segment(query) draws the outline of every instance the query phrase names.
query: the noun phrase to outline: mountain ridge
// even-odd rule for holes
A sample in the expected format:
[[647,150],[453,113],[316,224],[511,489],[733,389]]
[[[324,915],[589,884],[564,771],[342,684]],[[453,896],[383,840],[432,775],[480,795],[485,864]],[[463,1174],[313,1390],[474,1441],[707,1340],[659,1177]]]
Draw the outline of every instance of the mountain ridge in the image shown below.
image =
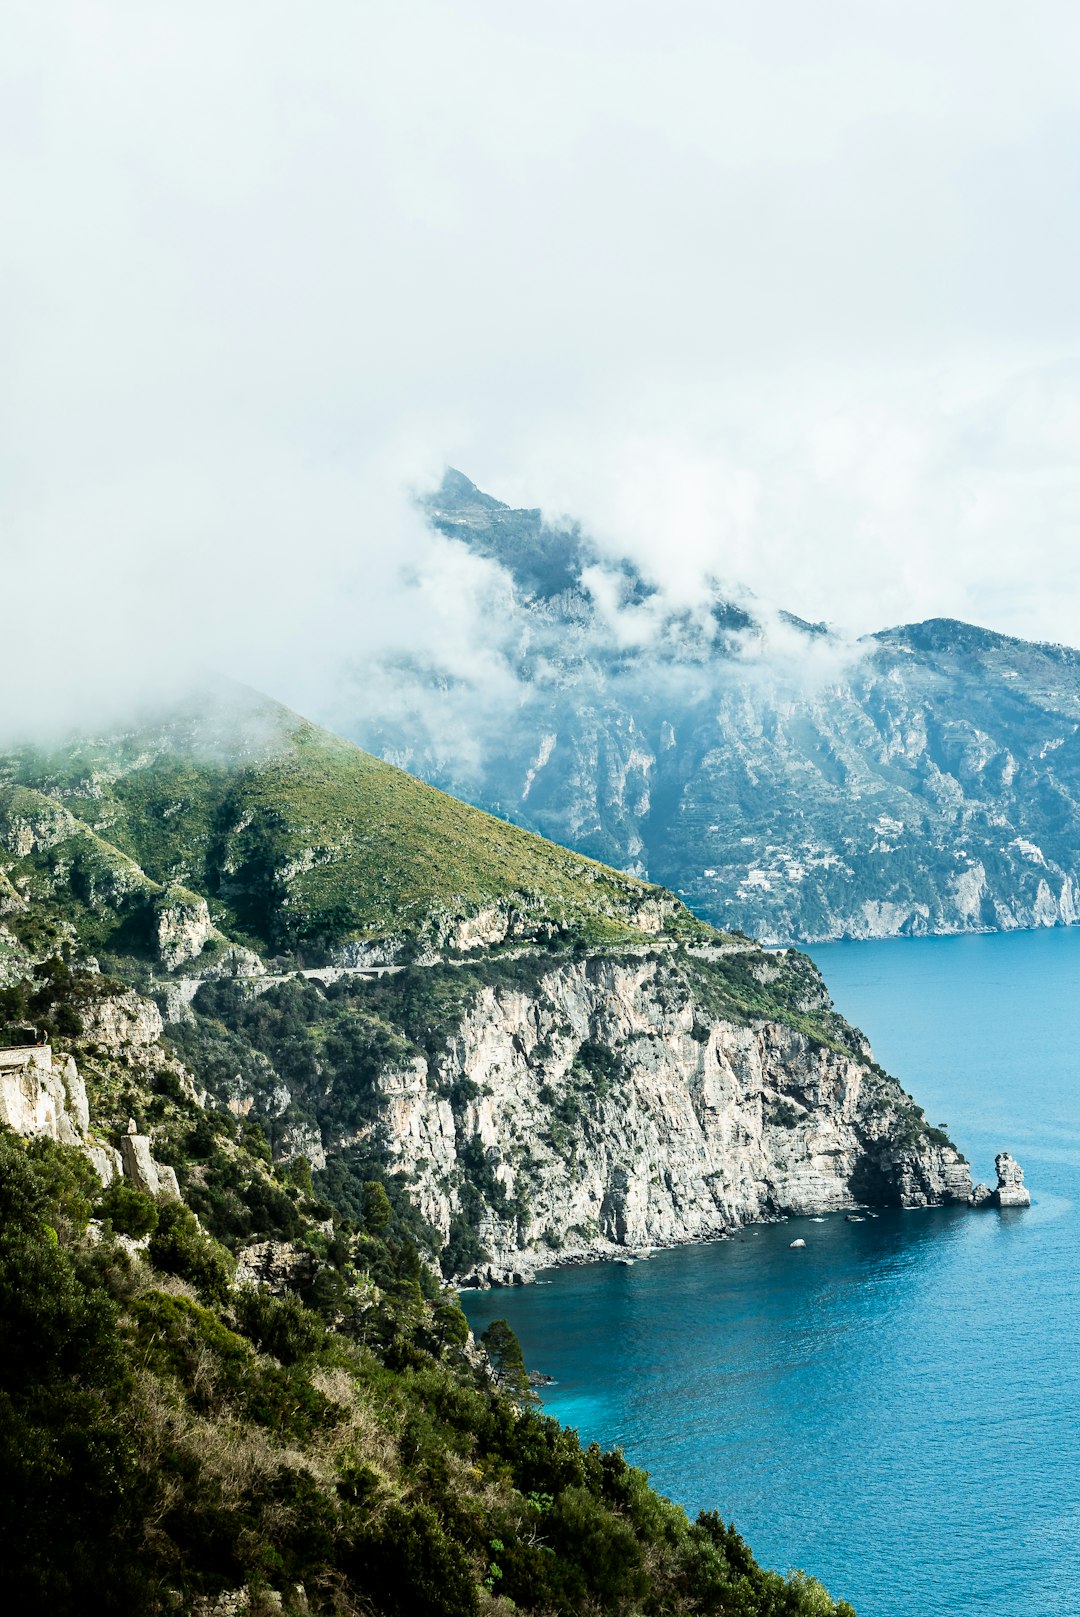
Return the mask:
[[[27,747],[0,756],[0,1223],[0,1527],[5,1583],[25,1612],[103,1611],[464,1617],[577,1610],[854,1617],[809,1577],[765,1572],[715,1512],[690,1522],[617,1453],[603,1455],[535,1411],[519,1347],[505,1324],[474,1344],[450,1283],[525,1280],[539,1265],[730,1233],[745,1221],[872,1202],[908,1206],[971,1202],[970,1168],[833,1007],[813,962],[698,923],[676,899],[467,808],[257,696],[238,716],[228,701],[39,752]],[[337,910],[307,886],[312,838],[324,850]],[[404,921],[386,898],[385,875],[418,885]],[[376,838],[354,859],[357,826]],[[453,878],[429,864],[445,850]]]
[[[15,860],[5,872],[9,883],[64,858],[81,873],[81,895],[106,920],[109,890],[117,901],[116,924],[122,926],[138,895],[201,901],[237,945],[267,952],[308,952],[312,960],[392,960],[408,945],[418,949],[551,937],[584,926],[613,939],[631,940],[671,927],[702,931],[674,897],[449,797],[271,701],[227,684],[159,725],[121,726],[45,750],[24,746],[0,755],[0,820]],[[96,886],[88,867],[110,863],[140,871]]]
[[[350,728],[365,744],[443,786],[569,846],[667,886],[707,919],[774,943],[1074,924],[1080,913],[1080,655],[1069,647],[1029,642],[942,617],[881,630],[856,642],[712,585],[697,608],[674,610],[632,563],[604,557],[576,524],[546,523],[541,513],[498,505],[493,513],[458,473],[423,503],[435,529],[495,561],[510,557],[511,602],[495,648],[515,689],[514,703],[494,712],[481,691],[441,688],[437,657],[406,670],[396,716],[357,720]],[[472,716],[485,748],[465,766],[445,739]],[[606,576],[600,600],[583,576],[589,566]],[[559,558],[558,591],[550,574],[549,557]]]

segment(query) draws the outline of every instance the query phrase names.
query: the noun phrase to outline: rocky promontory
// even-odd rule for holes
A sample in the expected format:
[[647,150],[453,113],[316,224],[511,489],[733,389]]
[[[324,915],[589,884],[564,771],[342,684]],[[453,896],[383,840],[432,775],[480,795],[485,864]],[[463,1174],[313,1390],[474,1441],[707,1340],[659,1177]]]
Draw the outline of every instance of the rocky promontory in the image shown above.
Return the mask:
[[[897,1082],[878,1067],[861,1036],[832,1012],[815,967],[803,956],[773,957],[749,946],[740,953],[649,950],[413,969],[370,990],[354,982],[351,1003],[402,1025],[422,996],[445,1007],[442,1037],[403,1044],[373,1080],[365,1120],[340,1127],[333,1080],[282,1084],[273,1103],[298,1139],[304,1114],[319,1165],[378,1159],[407,1185],[410,1199],[439,1237],[448,1274],[480,1284],[528,1279],[537,1267],[722,1236],[749,1222],[870,1205],[910,1207],[968,1203],[973,1190],[968,1166],[945,1135],[931,1127]],[[230,1099],[234,1107],[259,1103],[255,1093]],[[445,998],[452,990],[459,998],[451,1015]]]
[[[254,1130],[279,1166],[303,1156],[327,1205],[351,1217],[372,1180],[386,1180],[448,1278],[529,1273],[541,1265],[717,1237],[753,1221],[872,1205],[918,1207],[970,1201],[969,1166],[833,1007],[814,963],[794,950],[771,952],[699,920],[673,895],[457,802],[253,693],[223,686],[133,729],[75,738],[49,754],[28,746],[0,756],[0,867],[20,912],[9,917],[0,975],[27,1010],[86,961],[69,1027],[89,1075],[101,1049],[127,1056],[96,1088],[112,1138],[136,1115],[139,1134],[119,1143],[130,1178],[155,1186],[147,1155],[136,1146],[174,1089],[221,1117],[198,1129],[199,1150]],[[237,1193],[221,1166],[191,1170],[208,1206]],[[116,981],[94,988],[89,961]],[[252,1227],[261,1215],[247,1209],[234,1222]]]
[[1019,1163],[1007,1152],[1002,1152],[994,1159],[997,1176],[997,1185],[993,1190],[981,1183],[976,1186],[972,1194],[972,1205],[976,1207],[1001,1208],[1029,1207],[1031,1203],[1030,1192],[1024,1183],[1024,1173]]

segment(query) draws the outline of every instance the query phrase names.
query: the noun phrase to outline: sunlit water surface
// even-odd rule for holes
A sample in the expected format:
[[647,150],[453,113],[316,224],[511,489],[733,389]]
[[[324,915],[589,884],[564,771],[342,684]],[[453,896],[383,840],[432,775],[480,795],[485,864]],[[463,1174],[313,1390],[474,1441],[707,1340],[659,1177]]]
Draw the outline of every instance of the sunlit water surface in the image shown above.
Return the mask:
[[762,1561],[781,1570],[802,1565],[854,1603],[860,1617],[970,1617],[976,1613],[1074,1617],[1080,1614],[1080,1351],[1080,929],[984,937],[832,945],[814,949],[839,1009],[869,1034],[879,1060],[911,1089],[933,1123],[945,1122],[979,1177],[993,1181],[993,1156],[1005,1147],[1021,1160],[1036,1203],[1029,1212],[889,1212],[860,1224],[839,1217],[749,1229],[735,1241],[669,1251],[629,1268],[609,1264],[553,1271],[534,1287],[463,1296],[475,1329],[502,1315],[518,1330],[529,1364],[557,1377],[543,1399],[548,1412],[649,1470],[657,1487],[692,1510],[713,1506],[735,1521]]

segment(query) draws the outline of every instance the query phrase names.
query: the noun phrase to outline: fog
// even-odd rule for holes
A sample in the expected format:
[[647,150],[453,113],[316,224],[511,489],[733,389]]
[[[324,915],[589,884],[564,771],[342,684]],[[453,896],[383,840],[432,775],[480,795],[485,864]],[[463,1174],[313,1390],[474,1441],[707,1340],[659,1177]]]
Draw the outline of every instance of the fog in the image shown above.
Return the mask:
[[9,734],[95,718],[214,667],[332,721],[395,701],[394,667],[417,657],[504,710],[516,697],[500,637],[506,578],[425,529],[412,499],[453,463],[500,498],[580,518],[606,555],[631,555],[678,606],[701,602],[710,577],[853,635],[894,622],[947,613],[1029,636],[1080,642],[1080,358],[1077,51],[1080,15],[1073,6],[763,0],[758,6],[618,0],[524,6],[328,0],[303,12],[296,4],[11,3],[0,22],[0,174],[5,210],[0,279],[0,518],[5,650],[0,722]]

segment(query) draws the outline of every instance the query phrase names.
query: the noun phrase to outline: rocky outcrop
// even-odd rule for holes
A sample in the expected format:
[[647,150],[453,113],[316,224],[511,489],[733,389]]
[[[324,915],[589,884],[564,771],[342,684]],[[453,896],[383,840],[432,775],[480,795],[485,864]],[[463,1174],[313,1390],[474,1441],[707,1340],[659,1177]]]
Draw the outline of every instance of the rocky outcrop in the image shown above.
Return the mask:
[[315,1273],[316,1261],[311,1250],[292,1243],[274,1240],[266,1240],[243,1247],[238,1254],[235,1281],[236,1285],[252,1284],[264,1287],[277,1295],[301,1289],[310,1282]]
[[87,1042],[99,1045],[111,1051],[131,1046],[146,1051],[156,1046],[163,1030],[162,1016],[154,1003],[131,989],[93,999],[82,1009],[83,1037]]
[[972,1197],[972,1205],[979,1207],[1013,1208],[1031,1206],[1030,1192],[1024,1183],[1023,1168],[1006,1152],[1002,1152],[994,1159],[998,1185],[992,1190],[982,1183],[975,1187]]
[[134,1188],[153,1196],[162,1196],[174,1200],[180,1200],[180,1191],[175,1170],[170,1166],[158,1163],[154,1160],[150,1136],[139,1134],[132,1122],[127,1133],[120,1138],[120,1154],[124,1176],[131,1181]]
[[160,898],[155,908],[157,951],[162,964],[170,971],[197,958],[211,938],[226,943],[212,924],[205,898],[180,888],[170,888]]
[[190,1099],[197,1105],[205,1105],[205,1092],[198,1090],[185,1066],[169,1054],[160,1042],[163,1029],[163,1018],[156,1002],[130,988],[92,996],[81,1005],[82,1041],[110,1057],[118,1057],[145,1074],[168,1072]]
[[0,1122],[26,1138],[43,1137],[84,1151],[105,1186],[122,1173],[138,1190],[179,1200],[179,1187],[174,1169],[154,1161],[150,1137],[138,1133],[133,1122],[121,1140],[119,1151],[92,1130],[85,1086],[72,1055],[55,1056],[50,1044],[0,1049]]
[[495,1274],[522,1275],[557,1256],[596,1255],[721,1235],[746,1221],[846,1208],[865,1202],[912,1207],[969,1201],[972,1185],[967,1165],[944,1137],[930,1134],[909,1097],[859,1049],[846,1050],[783,1022],[712,1014],[660,956],[578,958],[539,970],[535,987],[485,987],[477,994],[439,1056],[400,1065],[380,1078],[381,1114],[362,1136],[411,1178],[410,1193],[426,1218],[447,1238],[463,1220],[477,1228]]
[[0,1121],[22,1136],[43,1136],[63,1144],[82,1146],[89,1130],[89,1111],[85,1087],[72,1056],[62,1056],[55,1060],[51,1045],[39,1045],[0,1050]]

